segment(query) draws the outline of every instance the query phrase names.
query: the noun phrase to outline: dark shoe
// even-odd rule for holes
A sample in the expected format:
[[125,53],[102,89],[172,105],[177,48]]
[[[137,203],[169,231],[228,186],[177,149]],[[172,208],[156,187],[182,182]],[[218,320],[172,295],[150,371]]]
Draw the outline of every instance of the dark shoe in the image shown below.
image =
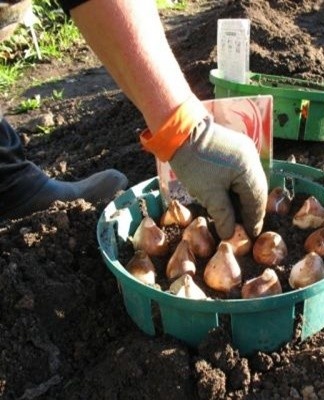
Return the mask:
[[69,182],[59,181],[52,179],[47,180],[37,193],[23,203],[1,215],[0,220],[22,218],[35,212],[45,210],[56,200],[65,201],[72,201],[81,198],[89,202],[94,203],[100,201],[109,201],[113,199],[116,194],[127,187],[128,183],[126,176],[117,170],[113,169],[109,169],[95,174],[85,179],[74,182]]

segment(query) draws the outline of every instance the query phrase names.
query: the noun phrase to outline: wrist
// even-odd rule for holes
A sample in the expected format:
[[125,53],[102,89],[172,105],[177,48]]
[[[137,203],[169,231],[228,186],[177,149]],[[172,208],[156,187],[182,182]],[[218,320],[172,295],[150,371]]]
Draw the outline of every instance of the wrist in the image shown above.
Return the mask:
[[158,132],[153,133],[147,129],[141,133],[140,140],[145,150],[146,150],[152,153],[163,162],[170,160],[178,148],[181,147],[197,124],[209,113],[200,100],[193,96],[188,99],[177,108],[157,131]]

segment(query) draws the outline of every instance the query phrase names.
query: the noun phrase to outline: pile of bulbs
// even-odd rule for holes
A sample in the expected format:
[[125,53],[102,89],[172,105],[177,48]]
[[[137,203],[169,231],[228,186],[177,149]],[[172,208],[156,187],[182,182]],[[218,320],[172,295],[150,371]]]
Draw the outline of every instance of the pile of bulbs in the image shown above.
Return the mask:
[[[197,259],[206,260],[202,278],[209,288],[227,295],[234,290],[239,290],[242,299],[258,298],[282,293],[282,286],[274,268],[282,263],[288,253],[287,246],[280,234],[273,231],[266,231],[260,234],[253,243],[246,233],[242,225],[236,223],[234,235],[230,239],[221,241],[217,244],[215,239],[208,227],[208,220],[202,216],[194,217],[189,208],[183,205],[177,200],[173,200],[162,215],[158,224],[148,215],[144,216],[142,220],[131,239],[134,252],[125,269],[143,283],[149,285],[156,285],[156,269],[151,258],[158,257],[168,257],[165,272],[166,277],[170,283],[168,291],[177,296],[195,299],[210,299],[205,293],[195,282]],[[292,266],[289,275],[289,284],[292,289],[303,288],[324,278],[324,263],[322,258],[324,254],[324,208],[314,196],[310,196],[293,217],[292,222],[296,229],[313,229],[312,233],[308,236],[304,244],[305,256]],[[287,190],[277,186],[269,193],[266,213],[282,216],[286,215],[290,212],[292,199]],[[241,268],[237,258],[249,254],[253,256],[253,260],[264,267],[262,274],[251,279],[243,281]],[[165,228],[169,226],[176,226],[180,228],[181,234],[176,246],[171,254]]]

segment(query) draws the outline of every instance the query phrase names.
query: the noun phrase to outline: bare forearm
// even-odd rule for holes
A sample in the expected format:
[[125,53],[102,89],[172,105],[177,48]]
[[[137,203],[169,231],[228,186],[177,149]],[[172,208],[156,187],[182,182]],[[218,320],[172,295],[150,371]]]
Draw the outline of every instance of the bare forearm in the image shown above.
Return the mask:
[[192,93],[168,44],[155,4],[155,0],[90,0],[71,10],[71,15],[88,43],[120,87],[142,113],[150,130],[154,132],[158,129],[175,109],[189,97]]

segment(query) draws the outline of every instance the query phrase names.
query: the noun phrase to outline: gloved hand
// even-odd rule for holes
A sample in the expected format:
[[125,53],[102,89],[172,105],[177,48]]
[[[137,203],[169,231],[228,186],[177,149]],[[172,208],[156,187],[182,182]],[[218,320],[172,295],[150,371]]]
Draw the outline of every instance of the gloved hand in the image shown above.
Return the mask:
[[[147,131],[143,133],[141,138],[143,145],[163,161],[168,161],[178,178],[186,188],[191,196],[196,198],[207,210],[215,223],[216,230],[221,239],[226,239],[233,235],[235,220],[234,210],[230,197],[230,190],[237,194],[240,201],[240,211],[244,226],[250,236],[254,237],[258,235],[262,228],[268,193],[267,180],[261,164],[259,155],[253,140],[246,135],[226,128],[213,122],[213,118],[191,101],[192,105],[183,105],[184,112],[183,119],[189,122],[180,128],[178,123],[171,124],[175,131],[162,129],[155,135],[149,137]],[[168,144],[170,140],[174,140],[172,151]],[[178,119],[182,119],[177,111]],[[192,118],[188,119],[189,114]]]
[[176,152],[169,163],[180,181],[184,184],[190,195],[198,200],[207,210],[209,215],[213,218],[218,235],[225,239],[231,237],[234,231],[235,217],[232,201],[229,194],[230,190],[238,194],[241,206],[240,211],[244,226],[251,238],[256,236],[261,232],[267,199],[267,181],[254,142],[246,135],[233,131],[213,122],[212,117],[207,117],[193,130],[188,140]]

